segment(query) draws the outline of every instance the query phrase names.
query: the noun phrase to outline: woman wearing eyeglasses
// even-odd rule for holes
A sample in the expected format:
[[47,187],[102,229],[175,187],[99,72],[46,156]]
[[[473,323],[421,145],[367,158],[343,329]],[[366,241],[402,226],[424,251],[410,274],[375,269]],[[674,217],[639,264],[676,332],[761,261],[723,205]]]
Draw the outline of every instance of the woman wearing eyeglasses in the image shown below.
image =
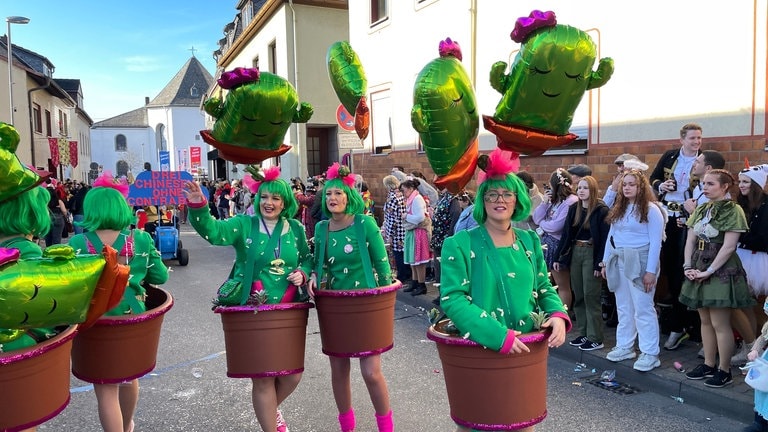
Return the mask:
[[[531,206],[526,186],[513,172],[514,166],[497,150],[492,152],[479,186],[473,215],[480,225],[476,228],[459,232],[445,240],[443,247],[440,298],[442,308],[462,335],[476,343],[504,354],[530,352],[529,348],[516,336],[535,330],[532,312],[544,312],[548,317],[541,326],[545,329],[552,329],[547,341],[550,347],[559,347],[564,342],[566,333],[571,324],[564,306],[549,280],[540,241],[535,232],[514,228],[511,222],[525,219],[529,214]],[[526,388],[519,388],[520,395],[526,394]],[[458,432],[469,430],[459,426]]]

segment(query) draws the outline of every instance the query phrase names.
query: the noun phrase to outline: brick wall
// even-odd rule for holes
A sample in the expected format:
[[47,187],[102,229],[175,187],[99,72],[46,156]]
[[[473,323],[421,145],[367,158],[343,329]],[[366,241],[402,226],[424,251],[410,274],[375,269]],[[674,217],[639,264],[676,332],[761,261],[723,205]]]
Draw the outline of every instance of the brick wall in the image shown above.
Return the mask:
[[[681,146],[678,139],[670,140],[643,142],[634,142],[630,144],[604,144],[592,146],[586,155],[564,155],[525,157],[521,158],[521,169],[530,172],[538,185],[547,181],[550,175],[556,168],[569,166],[582,163],[590,166],[602,189],[607,187],[616,171],[614,163],[616,156],[623,153],[633,153],[650,166],[651,171],[664,151]],[[358,153],[353,155],[353,171],[363,176],[369,187],[376,203],[378,218],[387,193],[382,182],[383,177],[390,173],[392,166],[397,165],[403,166],[407,172],[419,169],[427,179],[432,179],[434,175],[424,152],[410,151],[397,151],[384,155],[372,155],[368,153]],[[746,157],[752,165],[768,162],[768,154],[765,150],[767,137],[761,137],[705,138],[702,148],[722,152],[726,160],[726,169],[735,174],[743,168]],[[474,179],[466,188],[476,190]]]

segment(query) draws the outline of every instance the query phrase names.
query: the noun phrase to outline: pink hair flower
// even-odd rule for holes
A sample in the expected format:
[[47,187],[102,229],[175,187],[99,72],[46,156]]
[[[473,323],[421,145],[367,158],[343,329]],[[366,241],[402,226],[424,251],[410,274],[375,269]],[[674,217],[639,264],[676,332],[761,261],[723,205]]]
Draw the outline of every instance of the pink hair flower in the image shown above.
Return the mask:
[[263,182],[270,182],[278,179],[281,173],[281,170],[279,166],[273,166],[265,169],[262,174],[257,174],[257,176],[262,178],[258,180],[251,175],[247,175],[243,177],[242,182],[245,187],[252,193],[254,194],[258,193],[258,189]]
[[490,178],[501,178],[508,174],[517,172],[520,167],[520,161],[518,153],[511,151],[502,150],[497,148],[488,155],[481,156],[478,161],[478,165],[482,171],[478,173],[478,185]]
[[106,187],[114,189],[121,193],[126,199],[128,196],[130,187],[125,177],[122,177],[118,180],[113,177],[110,171],[104,171],[101,176],[96,179],[93,184],[93,187]]
[[340,178],[344,184],[351,188],[353,188],[355,184],[355,177],[347,166],[341,165],[337,162],[327,169],[326,179],[330,180]]

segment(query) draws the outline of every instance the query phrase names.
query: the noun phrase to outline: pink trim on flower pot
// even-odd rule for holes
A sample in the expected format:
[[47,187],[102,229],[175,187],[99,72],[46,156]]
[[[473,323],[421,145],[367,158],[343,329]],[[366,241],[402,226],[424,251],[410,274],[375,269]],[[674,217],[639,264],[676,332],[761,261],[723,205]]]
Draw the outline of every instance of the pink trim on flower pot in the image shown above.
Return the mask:
[[47,421],[59,414],[68,404],[70,400],[69,383],[70,385],[69,364],[72,341],[76,333],[76,326],[71,326],[54,337],[31,347],[0,354],[0,417],[0,431],[19,431],[34,427]]
[[349,290],[316,290],[315,296],[323,353],[333,357],[356,358],[380,354],[394,347],[394,308],[397,290],[403,285],[398,280],[389,285],[380,287]]
[[98,319],[93,326],[78,333],[73,343],[72,356],[72,374],[83,381],[97,384],[113,384],[132,380],[145,375],[155,368],[163,317],[173,307],[173,299],[169,292],[163,289],[151,286],[147,290],[146,304],[148,309],[145,313],[116,316],[106,316]]
[[437,324],[439,331],[432,325],[427,332],[427,338],[436,342],[444,373],[452,420],[462,426],[483,431],[517,430],[532,426],[543,421],[547,414],[546,404],[547,342],[548,334],[544,332],[527,333],[517,337],[531,349],[528,353],[501,354],[462,337],[450,335],[441,330],[446,320]]
[[315,306],[310,303],[289,303],[267,304],[256,306],[235,306],[214,308],[214,312],[220,314],[224,333],[227,361],[227,376],[233,378],[257,378],[281,376],[301,373],[304,369],[305,343],[309,309]]

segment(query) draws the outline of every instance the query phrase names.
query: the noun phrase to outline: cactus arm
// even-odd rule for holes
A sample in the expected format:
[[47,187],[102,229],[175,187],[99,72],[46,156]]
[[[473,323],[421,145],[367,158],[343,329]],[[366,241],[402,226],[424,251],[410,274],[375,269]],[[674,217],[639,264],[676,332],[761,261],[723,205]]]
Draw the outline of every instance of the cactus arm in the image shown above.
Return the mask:
[[493,64],[491,68],[490,77],[490,81],[492,88],[493,88],[503,95],[505,94],[507,85],[507,75],[504,74],[507,68],[507,62],[500,61]]
[[590,76],[588,84],[586,90],[589,90],[600,87],[607,83],[611,77],[614,71],[614,62],[612,58],[604,58],[600,60],[597,70],[592,72]]

